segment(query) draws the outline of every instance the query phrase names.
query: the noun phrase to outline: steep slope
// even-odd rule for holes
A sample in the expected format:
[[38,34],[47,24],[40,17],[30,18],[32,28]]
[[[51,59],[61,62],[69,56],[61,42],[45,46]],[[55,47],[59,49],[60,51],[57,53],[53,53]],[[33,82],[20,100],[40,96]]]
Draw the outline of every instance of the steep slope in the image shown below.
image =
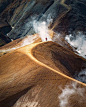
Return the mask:
[[11,26],[8,24],[9,23],[0,18],[0,46],[2,46],[12,41],[11,40],[10,38],[5,35],[12,30]]
[[0,48],[0,56],[1,56],[7,53],[19,48],[29,44],[34,43],[41,42],[41,38],[40,38],[39,34],[33,34],[35,35],[31,35],[24,37],[26,38],[20,38],[13,41],[1,47]]
[[[73,81],[80,89],[84,89],[84,97],[86,94],[86,90],[85,88],[86,84],[85,84],[74,79],[69,77],[72,77],[76,71],[73,71],[76,70],[79,72],[80,72],[80,68],[81,64],[86,63],[86,60],[85,60],[57,44],[52,42],[45,42],[43,43],[37,43],[29,45],[26,46],[6,54],[0,58],[0,106],[4,107],[8,107],[12,106],[20,97],[19,102],[15,104],[14,107],[25,107],[23,106],[32,107],[33,105],[36,107],[58,107],[56,106],[60,107],[60,103],[59,96],[62,92],[62,89],[65,89],[66,85],[68,85],[72,84]],[[72,96],[74,97],[70,102],[73,106],[77,103],[77,105],[79,105],[79,101],[78,103],[77,101],[79,97],[76,93],[75,95]],[[84,107],[86,106],[85,100],[85,96],[84,98],[80,104]],[[67,65],[69,62],[69,68],[68,67],[67,69]],[[69,61],[70,57],[71,58],[70,63]],[[79,66],[78,67],[76,63],[78,63]],[[74,100],[73,99],[77,97],[78,98]],[[70,68],[72,69],[70,72]],[[21,95],[26,94],[23,96]],[[59,55],[60,52],[60,57]],[[48,56],[45,55],[47,54]],[[82,106],[77,106],[80,107]],[[73,104],[72,103],[73,100]]]
[[[9,43],[1,47],[0,48],[0,56],[1,56],[9,52],[11,52],[11,51],[19,48],[32,43],[37,43],[43,41],[41,40],[42,38],[45,39],[46,35],[49,35],[50,39],[51,37],[51,41],[52,41],[59,44],[64,47],[72,51],[76,51],[66,42],[68,41],[66,41],[61,37],[63,36],[60,36],[51,30],[48,30],[47,33],[41,34],[43,35],[38,34],[30,35],[25,36],[27,37],[17,39],[12,41],[12,42]],[[45,34],[45,37],[44,35]]]
[[[67,75],[66,73],[70,72],[68,73],[72,75],[72,76],[75,75],[75,71],[80,72],[81,70],[82,69],[85,67],[86,61],[86,60],[80,57],[73,52],[63,47],[58,44],[51,42],[45,42],[45,43],[38,45],[34,48],[32,49],[32,53],[35,58],[40,61],[44,63],[49,66],[50,66],[55,69],[55,66],[60,69],[60,72],[62,72]],[[82,65],[84,65],[83,68],[82,67]]]

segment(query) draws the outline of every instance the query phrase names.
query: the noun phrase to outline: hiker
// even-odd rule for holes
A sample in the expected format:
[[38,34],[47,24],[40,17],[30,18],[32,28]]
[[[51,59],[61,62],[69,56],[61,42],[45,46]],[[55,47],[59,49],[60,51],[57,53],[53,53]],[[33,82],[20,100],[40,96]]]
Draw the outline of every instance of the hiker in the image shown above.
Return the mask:
[[47,42],[47,38],[45,38],[46,40]]

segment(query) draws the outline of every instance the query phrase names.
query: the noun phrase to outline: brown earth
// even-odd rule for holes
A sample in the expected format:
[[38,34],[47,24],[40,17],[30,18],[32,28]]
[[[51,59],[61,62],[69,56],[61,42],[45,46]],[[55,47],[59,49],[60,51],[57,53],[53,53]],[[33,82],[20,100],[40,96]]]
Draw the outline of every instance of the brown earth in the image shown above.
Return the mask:
[[[81,69],[81,65],[86,63],[86,60],[80,57],[72,52],[53,42],[46,42],[42,43],[34,43],[21,48],[13,51],[4,55],[5,56],[0,57],[0,106],[3,107],[10,107],[14,105],[14,107],[58,107],[56,106],[60,107],[60,103],[59,96],[62,92],[62,88],[63,89],[67,86],[65,85],[69,85],[73,83],[77,83],[77,87],[85,90],[83,96],[86,96],[86,84],[76,80],[72,78],[76,71],[80,72],[82,68]],[[86,97],[82,98],[84,99],[80,101],[82,102],[78,102],[80,95],[76,94],[69,99],[73,99],[69,101],[71,105],[70,107],[75,107],[76,104],[78,106],[76,107],[81,107],[82,104],[83,106],[84,107],[86,106],[85,100],[86,102]],[[18,100],[19,103],[14,103]],[[31,103],[30,104],[30,105],[27,104]]]
[[[4,0],[0,0],[0,18],[2,18],[0,24],[1,35],[6,38],[6,36],[1,33],[7,34],[10,29],[11,31],[8,35],[9,39],[14,39],[15,40],[7,44],[3,43],[4,38],[1,43],[2,44],[6,44],[5,46],[0,47],[0,79],[0,107],[55,107],[86,107],[86,84],[76,80],[73,78],[76,74],[78,75],[81,71],[82,70],[86,68],[86,59],[83,58],[75,54],[74,53],[72,48],[64,39],[65,35],[75,32],[80,31],[84,33],[86,29],[86,2],[83,0],[28,0]],[[49,23],[48,28],[51,29],[50,34],[54,42],[41,42],[41,39],[38,34],[33,35],[31,35],[35,33],[32,25],[34,20],[35,20],[41,23],[43,21],[47,21],[48,18],[53,19],[53,21]],[[59,38],[58,37],[58,33],[60,33],[61,34]],[[81,76],[84,77],[83,73]],[[8,25],[8,29],[7,31],[7,27]],[[54,31],[56,32],[52,32],[52,30]]]

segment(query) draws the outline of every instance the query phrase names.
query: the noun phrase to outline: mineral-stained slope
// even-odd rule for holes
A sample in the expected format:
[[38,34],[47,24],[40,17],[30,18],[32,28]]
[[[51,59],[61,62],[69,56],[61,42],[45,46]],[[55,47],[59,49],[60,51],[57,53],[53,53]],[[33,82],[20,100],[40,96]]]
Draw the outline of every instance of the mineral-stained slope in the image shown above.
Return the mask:
[[[82,64],[84,65],[86,64],[86,60],[78,56],[71,51],[70,51],[55,43],[51,42],[44,42],[39,43],[36,43],[29,45],[13,51],[4,55],[5,56],[0,57],[0,106],[3,107],[10,107],[14,105],[14,107],[58,107],[56,106],[60,107],[61,103],[60,99],[63,92],[62,89],[66,90],[65,89],[66,85],[69,85],[71,91],[71,84],[76,84],[74,89],[75,91],[73,92],[80,92],[77,94],[73,94],[72,97],[70,95],[69,99],[69,103],[67,104],[71,104],[71,107],[73,107],[76,105],[78,106],[76,107],[81,107],[80,105],[86,106],[85,100],[86,100],[86,90],[86,84],[78,81],[72,78],[76,71],[79,72],[80,72],[82,68],[81,66]],[[81,96],[80,91],[81,90],[77,91],[78,89],[82,89],[83,91],[82,96]],[[80,99],[80,102],[78,101],[80,96],[83,97],[84,98]],[[18,102],[15,101],[19,100],[18,101]]]

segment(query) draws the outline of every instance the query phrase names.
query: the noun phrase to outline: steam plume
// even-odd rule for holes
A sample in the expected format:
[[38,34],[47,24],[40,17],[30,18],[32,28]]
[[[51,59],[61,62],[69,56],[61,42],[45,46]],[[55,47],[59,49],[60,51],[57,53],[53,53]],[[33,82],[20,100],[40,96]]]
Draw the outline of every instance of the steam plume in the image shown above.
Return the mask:
[[37,32],[40,36],[43,42],[46,41],[46,37],[47,39],[47,41],[52,41],[52,39],[50,38],[48,26],[51,22],[52,24],[53,18],[52,20],[50,13],[47,17],[46,21],[41,21],[33,20],[33,28],[35,31],[36,34]]
[[36,33],[40,33],[39,34],[43,42],[46,41],[46,37],[47,39],[47,41],[52,41],[49,34],[48,29],[48,28],[45,21],[41,22],[34,21],[33,23],[33,27],[34,27]]
[[86,68],[80,71],[80,73],[76,74],[75,74],[74,78],[84,83],[86,83]]
[[75,35],[75,36],[71,34],[66,36],[65,39],[69,44],[75,48],[79,55],[85,58],[86,58],[86,35],[85,35],[81,32],[77,32],[79,33]]
[[59,95],[60,107],[83,107],[81,106],[85,107],[86,105],[86,96],[85,98],[86,95],[85,88],[83,88],[79,87],[77,83],[73,83],[69,85],[66,85],[64,89],[63,89],[61,94]]

